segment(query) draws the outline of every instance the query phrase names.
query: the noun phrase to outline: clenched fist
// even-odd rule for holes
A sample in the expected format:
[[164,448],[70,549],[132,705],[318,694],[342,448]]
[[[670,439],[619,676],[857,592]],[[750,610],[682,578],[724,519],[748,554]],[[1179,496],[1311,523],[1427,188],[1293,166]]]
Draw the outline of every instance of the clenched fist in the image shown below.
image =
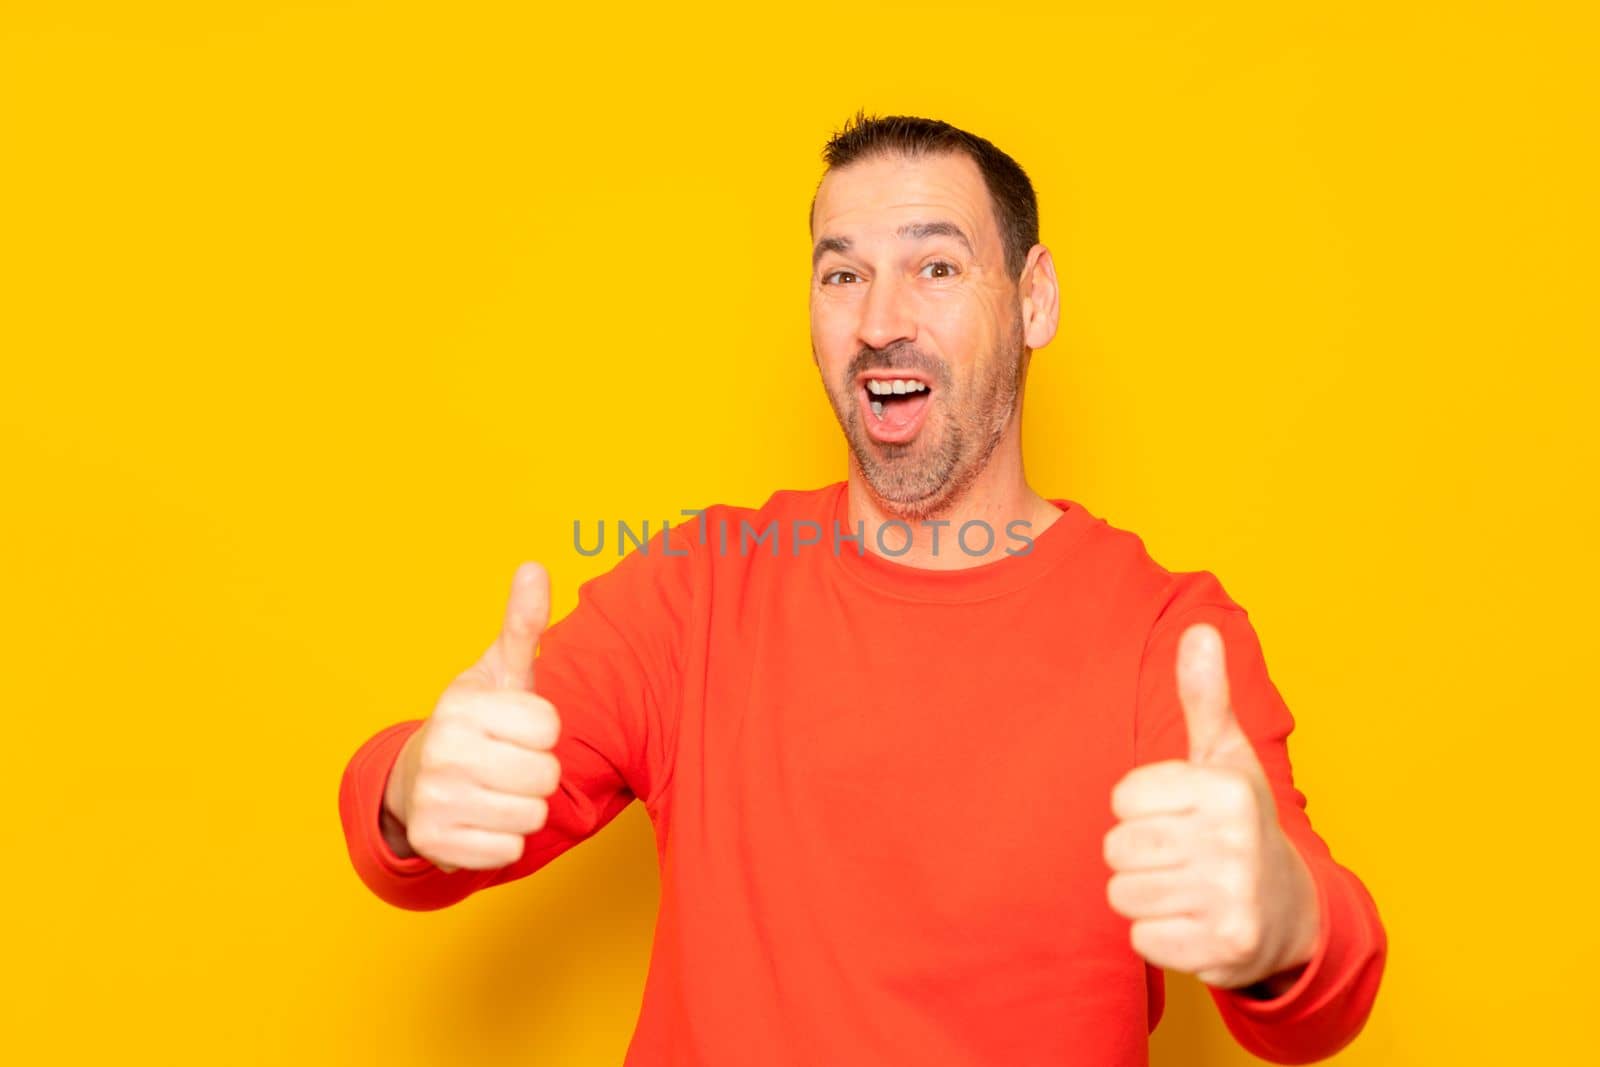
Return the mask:
[[1181,634],[1177,658],[1177,680],[1189,741],[1189,757],[1134,767],[1112,790],[1112,810],[1120,821],[1105,835],[1104,856],[1113,873],[1107,889],[1110,907],[1132,921],[1132,947],[1151,964],[1196,975],[1212,987],[1236,988],[1271,978],[1265,991],[1269,997],[1288,987],[1291,970],[1310,958],[1318,923],[1316,891],[1303,859],[1279,826],[1270,784],[1231,706],[1220,633],[1208,624],[1196,624]]
[[[384,797],[385,821],[396,820],[410,849],[444,870],[502,868],[520,859],[525,836],[544,827],[548,815],[547,798],[559,788],[560,766],[552,751],[561,728],[555,707],[534,692],[535,652],[549,615],[548,573],[537,563],[524,563],[515,574],[501,632],[479,660],[448,685],[427,721],[407,740],[390,775]],[[394,827],[385,827],[385,836],[394,843]]]

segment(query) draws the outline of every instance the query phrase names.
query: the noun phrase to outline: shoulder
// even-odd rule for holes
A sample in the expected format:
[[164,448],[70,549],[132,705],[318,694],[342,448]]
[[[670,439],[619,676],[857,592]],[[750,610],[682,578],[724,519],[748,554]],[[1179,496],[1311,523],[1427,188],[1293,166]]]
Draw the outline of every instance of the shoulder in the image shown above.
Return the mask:
[[1218,576],[1207,569],[1174,569],[1157,560],[1140,534],[1094,515],[1076,501],[1056,501],[1082,510],[1088,527],[1083,541],[1080,574],[1100,589],[1104,603],[1117,605],[1121,611],[1142,620],[1146,631],[1199,610],[1244,611],[1227,592]]

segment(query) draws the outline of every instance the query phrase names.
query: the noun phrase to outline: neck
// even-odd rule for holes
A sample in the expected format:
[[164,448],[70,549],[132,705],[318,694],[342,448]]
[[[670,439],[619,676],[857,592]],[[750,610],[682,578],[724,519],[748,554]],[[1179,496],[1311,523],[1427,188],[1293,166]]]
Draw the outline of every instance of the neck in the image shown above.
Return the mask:
[[[910,517],[872,491],[852,454],[847,489],[846,521],[851,530],[863,523],[865,549],[905,566],[939,570],[961,569],[1008,558],[1023,546],[1020,537],[1036,538],[1060,517],[1061,511],[1031,488],[1024,475],[1020,445],[1013,430],[997,445],[985,467],[964,490],[940,504],[933,512]],[[910,547],[902,553],[900,549],[907,544],[906,526],[910,528]]]

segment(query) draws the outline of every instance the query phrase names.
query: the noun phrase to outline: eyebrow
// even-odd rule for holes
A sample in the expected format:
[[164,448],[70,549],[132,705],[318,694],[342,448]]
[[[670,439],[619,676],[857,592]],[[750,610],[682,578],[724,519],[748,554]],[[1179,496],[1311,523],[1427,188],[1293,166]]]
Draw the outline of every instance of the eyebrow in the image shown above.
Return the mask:
[[[976,258],[972,243],[961,228],[952,222],[939,221],[912,222],[901,226],[895,233],[903,239],[919,240],[935,236],[947,236],[958,240],[965,248],[968,254]],[[846,253],[853,247],[850,238],[829,236],[818,241],[813,252],[813,269],[826,252]]]

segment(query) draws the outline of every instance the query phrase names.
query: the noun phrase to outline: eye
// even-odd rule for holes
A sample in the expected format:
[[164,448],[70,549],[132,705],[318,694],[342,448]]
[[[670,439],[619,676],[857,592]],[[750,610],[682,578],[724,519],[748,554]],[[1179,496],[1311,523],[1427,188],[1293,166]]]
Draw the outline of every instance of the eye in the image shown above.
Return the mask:
[[826,285],[831,284],[838,284],[829,281],[830,279],[838,277],[847,277],[853,279],[857,276],[853,272],[846,270],[837,270],[825,274],[822,278],[822,284]]
[[923,274],[931,269],[942,269],[945,273],[932,275],[932,277],[939,278],[944,278],[953,276],[956,272],[955,266],[947,261],[933,261],[923,266],[919,274]]

